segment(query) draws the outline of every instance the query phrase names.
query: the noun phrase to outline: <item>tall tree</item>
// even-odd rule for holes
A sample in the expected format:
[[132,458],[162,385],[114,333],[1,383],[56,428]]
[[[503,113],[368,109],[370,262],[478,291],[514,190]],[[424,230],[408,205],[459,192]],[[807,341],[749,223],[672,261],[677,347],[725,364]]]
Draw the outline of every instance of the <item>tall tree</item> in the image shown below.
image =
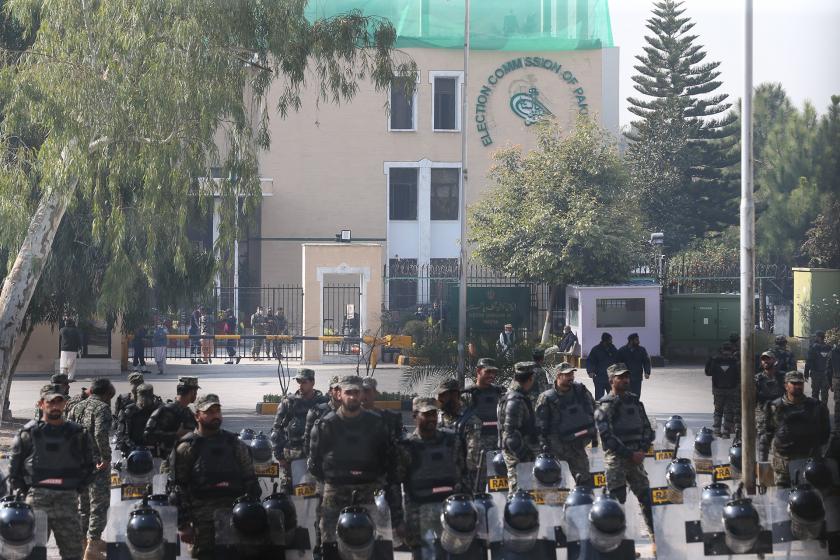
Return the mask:
[[645,227],[665,232],[665,246],[672,252],[709,230],[718,230],[737,221],[736,186],[732,180],[731,167],[737,160],[732,151],[737,136],[736,115],[729,111],[728,94],[713,94],[720,86],[719,62],[704,62],[706,54],[696,35],[688,33],[694,26],[679,1],[663,0],[656,4],[647,26],[653,34],[645,37],[644,54],[637,56],[635,88],[644,98],[628,97],[629,110],[639,118],[626,134],[631,143],[628,149],[628,158],[633,168],[633,188],[642,203]]
[[[637,245],[640,239],[634,202],[627,195],[626,176],[615,146],[606,132],[591,120],[582,117],[566,137],[554,122],[546,121],[537,126],[537,148],[525,154],[518,146],[497,151],[491,177],[495,184],[473,207],[469,216],[474,255],[483,264],[525,280],[537,281],[554,286],[551,299],[553,304],[557,287],[571,283],[604,284],[626,280],[635,262]],[[548,332],[546,324],[543,335],[544,342]]]
[[[268,91],[274,87],[280,115],[300,107],[300,89],[309,78],[325,102],[349,99],[357,92],[359,80],[371,80],[378,89],[386,88],[396,76],[413,75],[414,63],[396,59],[392,48],[397,35],[391,23],[356,12],[310,22],[304,16],[305,0],[274,2],[247,0],[231,3],[185,0],[72,3],[11,0],[7,7],[32,38],[32,47],[22,53],[13,71],[3,68],[0,84],[8,101],[2,131],[3,149],[11,149],[19,131],[30,128],[44,132],[44,143],[39,147],[18,145],[0,173],[0,198],[36,187],[39,201],[20,249],[0,292],[0,394],[8,382],[9,354],[67,207],[76,195],[91,206],[91,235],[108,248],[111,259],[103,272],[104,283],[120,293],[120,273],[130,261],[127,239],[142,230],[144,251],[139,255],[141,263],[155,263],[160,246],[168,245],[175,270],[186,272],[189,256],[187,199],[209,208],[213,196],[221,197],[220,243],[228,243],[237,233],[232,219],[237,200],[244,199],[250,211],[261,196],[256,153],[270,145]],[[224,181],[207,182],[212,166],[221,166]],[[140,266],[142,272],[151,277],[151,268]]]

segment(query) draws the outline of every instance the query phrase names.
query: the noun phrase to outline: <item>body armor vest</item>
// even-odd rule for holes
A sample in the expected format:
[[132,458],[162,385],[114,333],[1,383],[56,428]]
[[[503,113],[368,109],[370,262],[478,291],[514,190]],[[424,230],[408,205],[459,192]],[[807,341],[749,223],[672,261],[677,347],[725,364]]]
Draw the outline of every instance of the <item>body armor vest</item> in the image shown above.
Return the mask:
[[135,405],[130,405],[124,411],[126,426],[126,432],[129,438],[134,445],[139,446],[145,445],[144,431],[148,420],[151,415],[157,408],[153,406],[147,409],[142,409]]
[[84,429],[76,423],[67,422],[59,428],[42,424],[38,424],[29,430],[33,446],[33,454],[26,460],[25,469],[25,481],[30,486],[66,490],[74,490],[79,488],[87,476],[83,469],[83,461],[79,447],[78,436]]
[[714,388],[723,389],[732,389],[738,387],[740,379],[740,372],[737,367],[739,361],[733,357],[728,358],[720,357],[715,357],[713,361],[713,369],[712,376]]
[[594,410],[589,400],[585,397],[583,385],[575,383],[572,387],[572,399],[561,397],[556,390],[552,390],[546,400],[551,408],[551,421],[547,429],[548,435],[554,435],[566,439],[583,430],[590,430],[594,428]]
[[779,383],[777,376],[771,377],[767,377],[763,372],[756,375],[756,404],[761,407],[766,403],[775,400],[784,394],[784,388],[783,383]]
[[306,419],[308,412],[324,401],[317,395],[311,399],[307,400],[297,396],[290,399],[290,420],[286,427],[287,447],[294,449],[300,449],[303,445],[306,423]]
[[525,439],[529,441],[534,439],[537,434],[534,410],[531,401],[528,396],[517,391],[509,391],[501,403],[499,409],[501,413],[499,417],[499,422],[502,423],[505,419],[505,412],[509,402],[519,400],[521,405],[529,411],[525,416],[524,423],[519,427],[519,431]]
[[195,458],[192,467],[192,477],[190,488],[192,494],[201,498],[230,496],[237,497],[246,492],[242,480],[243,476],[236,450],[240,444],[237,435],[223,430],[217,436],[209,437],[204,437],[194,433],[188,435],[181,441],[189,441],[195,453]]
[[783,398],[773,403],[771,413],[775,416],[776,430],[773,443],[776,449],[784,453],[795,454],[802,454],[809,453],[818,443],[817,438],[818,432],[814,429],[818,424],[819,419],[818,408],[818,401],[806,397],[804,401],[798,405],[786,404]]
[[456,463],[454,454],[455,450],[456,436],[450,432],[444,432],[439,430],[434,441],[426,441],[418,439],[412,439],[405,441],[411,456],[411,467],[406,485],[406,490],[414,503],[442,502],[455,491],[456,480]]
[[635,399],[629,399],[626,397],[620,399],[616,399],[610,408],[612,420],[612,430],[615,436],[625,445],[629,447],[639,443],[642,440],[644,428],[644,422],[641,416],[642,412]]
[[476,387],[470,390],[472,401],[472,405],[468,414],[475,414],[482,422],[481,436],[497,437],[499,429],[498,408],[499,402],[501,398],[500,389],[494,386],[483,389]]
[[813,348],[815,359],[812,368],[815,372],[823,373],[827,370],[828,364],[828,359],[831,353],[831,345],[815,343]]
[[323,456],[323,470],[326,481],[335,484],[351,483],[350,484],[374,482],[385,472],[380,460],[381,448],[386,438],[380,437],[383,433],[383,424],[380,416],[365,410],[358,418],[346,419],[334,413],[327,416],[322,422],[322,429],[330,432],[329,445]]

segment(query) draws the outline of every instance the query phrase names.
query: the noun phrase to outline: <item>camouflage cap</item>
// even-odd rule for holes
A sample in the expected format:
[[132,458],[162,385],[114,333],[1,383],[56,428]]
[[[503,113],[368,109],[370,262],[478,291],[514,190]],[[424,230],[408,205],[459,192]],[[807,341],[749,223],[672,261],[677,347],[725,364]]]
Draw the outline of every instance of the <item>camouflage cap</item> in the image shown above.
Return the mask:
[[377,380],[374,378],[369,376],[363,378],[363,386],[362,384],[363,389],[368,389],[377,390],[378,386]]
[[422,413],[434,411],[437,411],[439,407],[436,400],[432,398],[428,397],[415,397],[412,401],[412,412]]
[[804,383],[805,379],[803,373],[795,370],[786,372],[784,380],[786,383],[792,382],[797,383]]
[[572,373],[578,370],[571,364],[567,362],[563,362],[555,368],[555,374],[565,374]]
[[127,378],[128,382],[133,385],[138,385],[144,383],[144,375],[138,372],[134,372],[129,374]]
[[307,368],[299,368],[296,375],[294,379],[298,381],[305,380],[310,381],[314,381],[315,377],[315,374],[314,370]]
[[491,358],[480,358],[476,364],[476,368],[493,369],[498,369],[496,363],[495,359]]
[[435,394],[439,396],[444,393],[451,391],[460,391],[460,385],[456,379],[445,379],[440,382],[435,390]]
[[43,386],[40,391],[40,398],[47,402],[59,397],[60,397],[66,401],[67,397],[63,392],[61,386],[57,384],[48,384]]
[[336,375],[335,375],[330,378],[329,384],[329,388],[332,389],[338,387],[340,384],[340,377]]
[[51,384],[59,384],[59,385],[71,383],[75,381],[68,378],[68,374],[55,374],[51,376],[50,381]]
[[208,411],[211,407],[216,405],[221,406],[219,398],[216,394],[209,393],[199,397],[195,404],[195,411]]
[[619,362],[615,364],[610,365],[607,369],[608,378],[611,379],[629,372],[630,371],[624,363]]
[[142,383],[136,387],[136,390],[138,394],[153,394],[154,390],[153,385],[144,383]]
[[517,373],[526,373],[532,371],[535,366],[537,365],[536,362],[530,361],[525,361],[523,362],[517,362],[514,366],[514,371]]
[[351,375],[342,377],[340,381],[339,380],[339,385],[342,390],[351,390],[353,389],[362,390],[363,384],[363,379],[359,376]]
[[185,377],[179,377],[179,385],[184,387],[188,387],[198,389],[201,387],[198,384],[198,377],[183,376]]
[[770,350],[765,350],[760,356],[760,358],[764,358],[767,357],[771,358],[776,359],[776,356],[774,352]]

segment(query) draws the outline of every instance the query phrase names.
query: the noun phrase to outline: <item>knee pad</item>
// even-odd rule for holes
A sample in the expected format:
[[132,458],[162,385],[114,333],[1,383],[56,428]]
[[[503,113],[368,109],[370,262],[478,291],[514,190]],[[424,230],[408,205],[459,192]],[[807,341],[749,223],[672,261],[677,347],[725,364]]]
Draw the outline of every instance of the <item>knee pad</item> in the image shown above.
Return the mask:
[[609,490],[609,494],[615,499],[619,501],[620,503],[625,504],[627,495],[627,490],[626,486],[622,486]]

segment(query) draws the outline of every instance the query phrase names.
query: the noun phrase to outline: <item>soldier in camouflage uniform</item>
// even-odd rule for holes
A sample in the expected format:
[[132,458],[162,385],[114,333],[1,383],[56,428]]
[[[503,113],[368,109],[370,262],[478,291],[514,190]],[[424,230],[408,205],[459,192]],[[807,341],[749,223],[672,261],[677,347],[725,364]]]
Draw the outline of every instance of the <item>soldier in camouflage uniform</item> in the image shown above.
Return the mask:
[[626,500],[627,484],[638,499],[649,533],[653,538],[654,532],[649,479],[643,464],[645,453],[654,440],[655,436],[643,405],[636,395],[629,392],[630,371],[622,362],[608,366],[607,372],[612,391],[600,399],[594,416],[604,450],[607,485],[609,493],[623,504]]
[[[115,402],[114,409],[114,417],[118,418],[122,410],[123,410],[131,403],[135,402],[137,397],[137,388],[144,383],[144,377],[142,373],[136,372],[129,374],[128,380],[131,385],[131,388],[130,392],[118,395]],[[164,404],[159,396],[154,396],[155,400],[158,405]]]
[[[506,392],[503,388],[495,384],[496,376],[498,372],[495,361],[491,358],[481,358],[476,365],[476,382],[467,387],[462,394],[464,417],[476,416],[481,423],[480,445],[482,456],[486,458],[487,452],[497,450],[499,443],[498,405]],[[482,492],[486,487],[487,470],[485,464],[478,468],[476,486]]]
[[437,402],[439,409],[437,427],[443,430],[451,431],[458,436],[459,448],[465,455],[463,459],[465,463],[465,488],[473,488],[477,477],[479,467],[482,462],[481,433],[482,424],[476,415],[464,415],[461,410],[460,387],[456,379],[449,379],[441,381],[436,390]]
[[50,384],[41,388],[39,404],[44,421],[30,421],[19,431],[12,444],[9,473],[11,491],[26,493],[26,502],[34,508],[47,512],[49,529],[54,535],[62,560],[81,560],[83,552],[83,534],[78,513],[78,490],[89,483],[94,471],[93,442],[85,429],[77,424],[65,421],[63,414],[66,398],[60,385]]
[[69,420],[77,423],[88,430],[93,438],[93,454],[96,465],[96,472],[87,489],[80,494],[80,507],[82,527],[87,534],[88,542],[84,557],[85,560],[105,559],[105,542],[100,538],[107,522],[107,517],[110,500],[110,482],[111,460],[110,434],[113,420],[110,404],[115,392],[114,385],[106,378],[96,378],[90,387],[90,396],[84,401],[75,406],[69,415]]
[[506,465],[509,488],[511,494],[517,490],[517,482],[516,468],[519,463],[533,461],[538,450],[538,443],[535,416],[532,404],[528,395],[534,383],[533,362],[520,362],[514,365],[514,379],[504,399],[500,402],[498,415],[500,428],[500,444]]
[[[50,384],[59,385],[66,399],[69,399],[70,389],[70,383],[74,382],[74,380],[70,380],[67,374],[59,373],[51,376],[50,380]],[[40,407],[39,403],[36,403],[34,414],[34,420],[42,420],[43,412]]]
[[545,361],[545,350],[541,348],[534,348],[532,353],[534,376],[535,381],[531,393],[532,405],[536,406],[536,402],[540,395],[552,387],[554,380],[549,374],[544,365]]
[[815,340],[809,349],[805,364],[804,377],[807,382],[810,378],[812,393],[812,397],[819,400],[824,404],[828,404],[828,393],[831,386],[831,378],[829,374],[828,367],[829,357],[831,353],[831,346],[825,343],[825,331],[818,331],[815,336]]
[[280,485],[289,493],[292,489],[292,475],[291,464],[294,460],[304,458],[304,438],[307,414],[317,405],[327,402],[327,398],[319,391],[314,389],[315,379],[315,372],[307,368],[300,368],[295,378],[300,388],[292,395],[285,396],[279,405],[276,414],[271,437],[275,457],[280,465]]
[[149,384],[141,384],[136,389],[136,400],[127,405],[118,417],[116,439],[116,447],[126,456],[133,450],[138,447],[147,445],[144,435],[145,428],[151,415],[161,406],[154,392],[153,386]]
[[386,424],[395,444],[404,436],[405,431],[401,412],[396,410],[382,409],[376,406],[376,400],[379,394],[377,380],[373,377],[363,377],[362,407],[367,410],[380,414]]
[[436,534],[440,535],[440,507],[430,507],[433,503],[439,506],[452,494],[471,491],[466,479],[464,456],[459,437],[451,431],[438,429],[438,402],[431,398],[416,397],[411,404],[416,430],[399,443],[399,478],[405,490],[405,523],[400,532],[404,531],[406,544],[417,558],[422,542],[422,534],[432,527]]
[[236,434],[221,429],[222,419],[221,404],[216,394],[205,394],[197,401],[195,407],[196,429],[180,439],[172,454],[170,480],[172,488],[172,501],[178,508],[178,529],[182,541],[192,545],[192,558],[215,560],[215,535],[214,520],[215,512],[220,509],[230,510],[235,499],[246,494],[257,500],[260,496],[260,488],[255,473],[251,455],[245,443],[241,442]]
[[199,386],[197,377],[181,377],[176,388],[177,395],[175,400],[157,408],[150,416],[144,431],[144,440],[149,446],[153,446],[153,454],[163,459],[161,466],[161,473],[169,473],[169,459],[176,442],[183,436],[193,431],[197,427],[194,413],[190,410],[189,405],[195,402]]
[[540,444],[547,447],[558,459],[566,461],[577,483],[592,486],[593,482],[586,448],[591,442],[597,445],[594,419],[595,401],[591,394],[585,386],[574,382],[574,375],[577,370],[571,364],[564,362],[556,368],[556,377],[553,388],[541,394],[537,402],[535,413],[540,437]]
[[785,395],[766,404],[765,425],[767,437],[772,440],[772,456],[771,463],[774,471],[775,485],[782,487],[790,487],[789,463],[793,460],[821,457],[821,448],[828,442],[831,431],[831,427],[828,409],[821,401],[804,395],[804,375],[797,371],[790,371],[785,374]]
[[784,392],[783,374],[779,372],[775,354],[768,350],[759,357],[762,369],[754,378],[756,386],[756,402],[755,415],[757,428],[758,448],[758,460],[764,462],[769,461],[769,454],[771,438],[766,428],[766,407],[768,403],[782,396]]
[[76,405],[88,398],[89,394],[87,387],[81,387],[80,392],[76,395],[70,397],[67,402],[64,408],[64,416],[66,420],[69,414],[73,409]]
[[[323,557],[327,560],[337,557],[336,526],[341,509],[352,504],[354,492],[358,493],[359,505],[373,505],[374,494],[388,485],[398,483],[396,476],[396,457],[390,434],[380,416],[361,407],[362,378],[355,376],[348,376],[341,379],[341,405],[336,412],[330,413],[315,423],[311,437],[311,451],[308,462],[310,472],[323,484],[322,512],[320,527],[323,543]],[[396,526],[402,517],[402,505],[386,493],[391,511],[392,526]]]
[[797,362],[793,352],[789,351],[787,338],[783,335],[780,335],[775,338],[775,346],[770,351],[775,355],[779,369],[782,373],[798,369],[797,368]]
[[713,427],[715,437],[729,438],[732,433],[737,431],[740,425],[740,362],[733,347],[730,343],[725,343],[717,354],[709,359],[705,367],[705,375],[712,377],[712,389],[714,406]]

